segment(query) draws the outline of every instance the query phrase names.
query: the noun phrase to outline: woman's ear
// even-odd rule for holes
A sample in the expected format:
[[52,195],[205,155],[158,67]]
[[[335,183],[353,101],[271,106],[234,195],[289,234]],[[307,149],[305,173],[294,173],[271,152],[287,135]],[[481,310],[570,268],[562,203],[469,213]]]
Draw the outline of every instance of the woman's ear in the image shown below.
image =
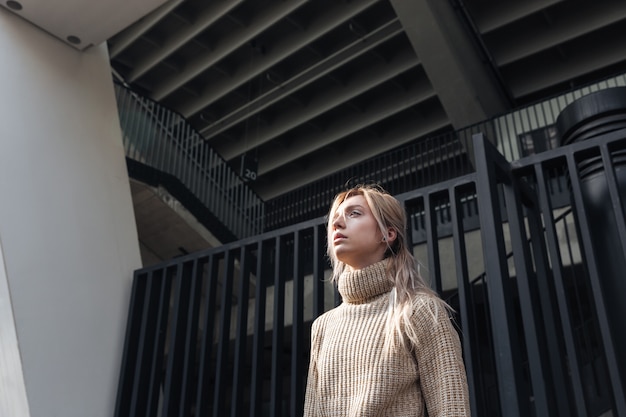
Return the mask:
[[385,239],[388,243],[389,244],[391,244],[396,240],[397,236],[397,232],[396,230],[392,228],[388,228],[387,231],[387,236],[386,234]]

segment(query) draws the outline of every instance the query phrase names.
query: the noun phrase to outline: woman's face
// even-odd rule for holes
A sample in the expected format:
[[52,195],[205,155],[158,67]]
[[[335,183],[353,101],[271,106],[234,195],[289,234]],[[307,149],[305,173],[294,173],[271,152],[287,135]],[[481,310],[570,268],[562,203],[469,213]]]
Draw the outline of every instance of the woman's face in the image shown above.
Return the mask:
[[333,215],[330,242],[333,251],[338,260],[348,265],[353,269],[361,269],[383,259],[387,246],[379,227],[363,195],[354,195],[344,200]]

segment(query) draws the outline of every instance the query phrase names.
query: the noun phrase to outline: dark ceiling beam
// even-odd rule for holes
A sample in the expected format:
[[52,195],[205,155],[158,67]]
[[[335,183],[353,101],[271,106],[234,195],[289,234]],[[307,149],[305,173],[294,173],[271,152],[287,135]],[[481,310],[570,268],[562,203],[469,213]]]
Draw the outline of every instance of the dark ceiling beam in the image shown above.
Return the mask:
[[499,66],[503,66],[557,46],[601,29],[605,27],[626,19],[626,1],[608,3],[601,7],[592,3],[588,7],[576,7],[568,8],[566,13],[561,14],[557,22],[534,28],[523,33],[511,34],[516,37],[499,38],[495,36],[495,40],[490,43],[493,58]]
[[292,170],[287,164],[283,169],[274,171],[266,177],[260,177],[260,181],[255,185],[255,189],[261,198],[268,200],[295,189],[303,185],[322,178],[354,164],[358,163],[416,139],[422,137],[449,126],[449,122],[444,112],[440,110],[423,119],[417,117],[406,120],[405,124],[401,125],[381,136],[372,133],[367,128],[349,143],[339,143],[333,152],[325,152],[323,156],[311,159],[305,167],[298,161],[299,169]]
[[259,152],[258,175],[263,175],[282,166],[286,161],[301,158],[322,148],[340,140],[345,137],[354,134],[409,108],[436,97],[434,90],[426,81],[422,86],[407,91],[399,92],[392,97],[388,96],[372,102],[360,113],[347,114],[343,115],[323,131],[311,131],[307,134],[299,135],[296,142],[289,149],[283,148],[273,149],[267,152]]
[[235,7],[240,4],[243,0],[235,0],[237,1],[222,2],[206,8],[196,16],[195,23],[182,29],[173,36],[165,41],[163,47],[148,55],[138,62],[135,67],[128,75],[127,80],[130,84],[149,71],[187,42],[191,41],[194,37],[203,32],[208,27],[231,11]]
[[575,47],[568,48],[564,53],[555,48],[551,53],[543,53],[539,56],[522,61],[506,69],[503,73],[510,85],[511,92],[517,97],[521,97],[532,94],[555,85],[584,76],[593,72],[619,64],[626,65],[626,58],[624,54],[624,45],[626,45],[626,33],[622,30],[616,30],[609,36],[604,37],[604,42],[595,42],[595,38],[587,41],[579,40]]
[[[188,63],[184,71],[166,80],[152,92],[152,98],[156,100],[162,100],[181,86],[188,82],[238,49],[247,44],[255,38],[261,33],[271,27],[279,21],[307,2],[304,0],[296,0],[292,1],[275,3],[274,7],[267,7],[262,10],[247,27],[243,28],[222,41],[216,47],[211,53],[200,57]],[[224,2],[230,6],[234,2]],[[243,0],[239,0],[235,3],[239,3]],[[189,113],[184,116],[188,117]]]
[[227,160],[231,159],[269,141],[302,124],[358,96],[412,68],[420,64],[414,53],[407,48],[406,52],[387,64],[381,63],[377,66],[373,66],[354,76],[346,86],[337,86],[325,90],[313,98],[305,108],[300,108],[279,114],[271,125],[259,129],[258,134],[254,141],[247,142],[234,142],[230,141],[222,144],[215,144],[216,150]]
[[238,72],[226,82],[206,88],[202,95],[199,99],[189,101],[180,110],[185,117],[189,118],[239,86],[257,77],[272,67],[300,50],[343,23],[351,17],[374,4],[377,0],[361,0],[348,3],[337,3],[333,12],[323,19],[317,19],[306,27],[306,31],[296,32],[287,38],[273,45],[271,52],[247,63],[243,63]]
[[508,105],[505,93],[499,89],[499,84],[479,55],[464,26],[448,1],[434,0],[392,0],[390,1],[403,25],[409,39],[437,93],[454,127],[459,128],[473,124],[505,111]]
[[510,24],[523,18],[542,11],[549,7],[567,1],[565,0],[535,0],[513,1],[506,1],[497,0],[485,3],[484,8],[477,11],[471,15],[475,19],[475,23],[481,34],[485,34]]
[[364,53],[370,51],[381,43],[401,33],[403,29],[398,21],[394,20],[367,35],[364,39],[356,41],[296,75],[230,113],[200,131],[205,137],[209,138],[227,129],[264,109],[288,95],[291,95],[318,79],[325,76],[335,69],[343,65],[347,62]]
[[158,8],[130,26],[111,39],[111,46],[109,52],[111,60],[116,57],[166,16],[180,4],[184,0],[169,0]]

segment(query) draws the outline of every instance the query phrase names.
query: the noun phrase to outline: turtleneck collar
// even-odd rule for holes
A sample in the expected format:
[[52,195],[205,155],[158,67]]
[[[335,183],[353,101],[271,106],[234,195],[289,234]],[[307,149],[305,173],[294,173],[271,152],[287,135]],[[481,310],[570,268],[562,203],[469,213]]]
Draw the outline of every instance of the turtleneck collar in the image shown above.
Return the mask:
[[349,271],[344,271],[340,276],[338,282],[338,290],[341,295],[344,302],[354,304],[359,304],[367,302],[375,297],[390,291],[393,287],[393,283],[387,278],[386,274],[387,260],[385,259],[359,270]]

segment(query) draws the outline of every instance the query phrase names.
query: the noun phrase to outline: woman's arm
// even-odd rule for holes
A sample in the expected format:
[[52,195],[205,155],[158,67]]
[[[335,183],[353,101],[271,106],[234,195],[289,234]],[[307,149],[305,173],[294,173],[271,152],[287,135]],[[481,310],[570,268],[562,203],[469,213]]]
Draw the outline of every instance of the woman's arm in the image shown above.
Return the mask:
[[419,381],[428,412],[430,417],[467,417],[471,416],[467,380],[459,337],[448,316],[448,310],[440,300],[428,296],[428,301],[424,301],[421,308],[416,309],[412,321],[416,327],[418,338],[418,344],[415,348],[415,354],[418,364],[420,379]]
[[309,366],[305,396],[304,411],[303,417],[314,417],[319,416],[317,409],[317,394],[316,396],[318,380],[317,362],[320,340],[318,327],[320,323],[316,320],[313,324],[311,330],[311,349]]

